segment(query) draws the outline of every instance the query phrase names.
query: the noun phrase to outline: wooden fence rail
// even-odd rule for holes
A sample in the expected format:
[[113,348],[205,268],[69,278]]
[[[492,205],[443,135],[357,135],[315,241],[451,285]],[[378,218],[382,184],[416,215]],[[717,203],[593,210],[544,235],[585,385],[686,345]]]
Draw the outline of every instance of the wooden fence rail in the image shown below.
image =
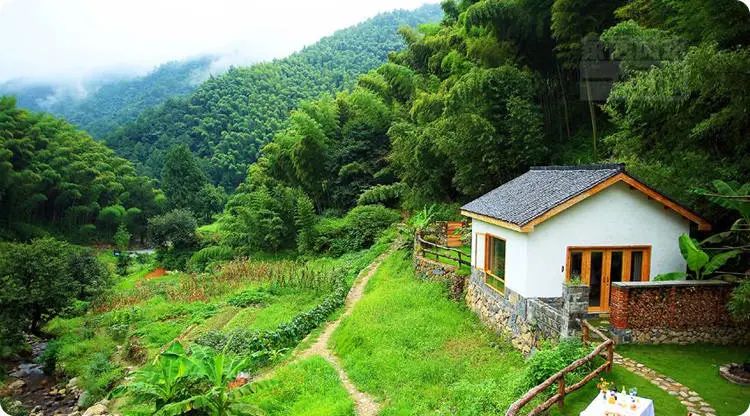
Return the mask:
[[415,237],[418,244],[418,248],[421,256],[427,258],[426,254],[434,255],[436,260],[440,262],[440,258],[443,258],[455,261],[459,266],[464,265],[471,266],[470,260],[464,259],[471,256],[461,251],[461,250],[441,245],[424,240],[418,233]]
[[[614,342],[585,320],[578,320],[581,325],[583,342],[588,345],[589,337],[592,332],[604,340],[585,356],[575,361],[530,390],[523,396],[511,405],[505,416],[517,416],[523,407],[557,383],[557,392],[552,396],[529,412],[528,416],[537,415],[547,410],[556,403],[563,408],[565,396],[579,389],[604,371],[610,372],[613,362]],[[572,385],[566,386],[565,376],[582,366],[594,361],[600,355],[604,356],[605,362]]]

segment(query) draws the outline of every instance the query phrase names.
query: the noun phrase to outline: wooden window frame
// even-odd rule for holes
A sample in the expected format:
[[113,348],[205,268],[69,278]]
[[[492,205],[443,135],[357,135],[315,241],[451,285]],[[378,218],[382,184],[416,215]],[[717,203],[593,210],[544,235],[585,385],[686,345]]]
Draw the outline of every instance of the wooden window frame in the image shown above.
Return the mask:
[[[485,275],[485,283],[487,286],[500,293],[504,293],[506,285],[506,279],[497,276],[490,272],[490,246],[492,238],[503,241],[505,245],[506,260],[504,263],[504,271],[507,278],[507,240],[503,238],[489,233],[485,233],[484,244],[484,261],[483,268]],[[487,277],[488,275],[497,280],[502,282],[503,286],[502,290],[499,289],[487,282]]]
[[[608,299],[611,285],[611,276],[608,276],[611,264],[611,256],[612,252],[619,251],[623,252],[623,265],[621,271],[621,281],[630,281],[630,275],[632,264],[632,251],[643,251],[641,270],[641,281],[646,281],[650,280],[650,268],[652,245],[620,245],[618,246],[568,246],[566,250],[566,260],[565,281],[569,283],[571,275],[571,256],[573,252],[582,252],[581,271],[581,282],[586,285],[590,285],[590,276],[591,256],[592,252],[602,252],[602,274],[601,295],[604,299]],[[606,302],[598,307],[590,307],[588,311],[594,313],[607,312],[609,308],[608,302]]]

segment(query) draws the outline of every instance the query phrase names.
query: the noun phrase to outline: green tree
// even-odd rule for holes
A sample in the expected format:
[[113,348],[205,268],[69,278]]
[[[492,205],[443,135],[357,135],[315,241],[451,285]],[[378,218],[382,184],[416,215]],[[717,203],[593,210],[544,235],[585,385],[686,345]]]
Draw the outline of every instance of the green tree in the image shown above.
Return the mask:
[[148,220],[149,226],[149,233],[154,244],[161,249],[165,249],[174,248],[181,249],[193,247],[197,241],[196,231],[197,227],[197,223],[194,217],[190,211],[182,209],[175,209],[162,215],[153,217]]
[[116,248],[121,251],[125,251],[128,249],[131,237],[131,234],[127,230],[126,226],[121,223],[118,228],[114,236],[114,240]]
[[163,168],[161,174],[161,184],[168,201],[169,207],[173,209],[177,208],[194,210],[199,206],[198,199],[202,189],[208,184],[208,179],[198,164],[193,154],[186,145],[177,145],[172,147],[166,155]]
[[55,316],[71,304],[74,300],[99,291],[106,284],[107,276],[106,269],[89,253],[79,251],[67,243],[52,238],[34,239],[30,244],[6,243],[0,245],[0,281],[4,289],[0,297],[0,324],[4,343],[12,343],[19,340],[22,331],[38,332],[45,320]]
[[297,247],[299,252],[304,253],[309,252],[314,248],[315,232],[314,227],[316,220],[314,207],[312,201],[306,196],[299,196],[296,202],[295,225],[297,229]]

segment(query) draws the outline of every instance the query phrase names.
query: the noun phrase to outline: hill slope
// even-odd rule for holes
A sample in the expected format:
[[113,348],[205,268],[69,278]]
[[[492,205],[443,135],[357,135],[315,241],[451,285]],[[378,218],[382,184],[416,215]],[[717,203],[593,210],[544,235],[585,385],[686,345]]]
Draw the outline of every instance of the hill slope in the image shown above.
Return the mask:
[[135,120],[144,110],[159,105],[169,98],[190,93],[206,78],[212,58],[207,56],[188,60],[163,64],[144,76],[123,79],[119,77],[106,76],[100,79],[90,80],[79,86],[62,85],[58,86],[43,83],[25,84],[21,82],[8,82],[0,86],[0,93],[15,95],[19,106],[36,111],[45,111],[64,118],[96,137],[100,137],[110,133],[121,125]]
[[209,79],[187,98],[170,100],[155,109],[146,112],[135,122],[106,137],[106,142],[120,154],[135,162],[141,172],[158,177],[166,150],[176,143],[185,143],[199,157],[204,168],[216,183],[233,188],[242,180],[250,163],[256,160],[260,147],[269,141],[275,132],[279,130],[290,111],[303,100],[315,98],[323,93],[336,91],[353,84],[357,76],[385,62],[389,52],[401,49],[405,45],[396,30],[403,25],[413,26],[440,19],[442,12],[438,5],[427,5],[413,11],[396,11],[382,14],[357,25],[337,32],[286,58],[242,68],[232,68],[227,73]]
[[47,114],[34,113],[17,108],[13,97],[0,97],[0,240],[9,239],[25,240],[51,231],[63,234],[75,240],[110,239],[119,223],[125,221],[134,235],[143,237],[147,218],[158,212],[164,197],[154,187],[151,179],[136,175],[131,163],[115,154],[101,142],[96,142],[88,135],[66,122]]

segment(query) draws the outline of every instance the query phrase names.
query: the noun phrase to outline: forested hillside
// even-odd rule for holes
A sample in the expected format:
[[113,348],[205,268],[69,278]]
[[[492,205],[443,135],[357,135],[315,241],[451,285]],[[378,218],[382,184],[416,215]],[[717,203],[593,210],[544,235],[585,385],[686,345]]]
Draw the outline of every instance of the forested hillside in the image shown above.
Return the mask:
[[441,11],[438,5],[428,5],[414,11],[398,11],[382,14],[348,29],[342,30],[286,58],[247,67],[234,68],[222,75],[209,79],[187,98],[170,100],[162,105],[143,114],[137,121],[106,137],[106,142],[120,154],[135,162],[141,172],[158,178],[167,150],[175,144],[186,144],[200,160],[203,168],[214,182],[231,190],[245,178],[248,165],[256,160],[261,146],[268,142],[283,125],[288,115],[302,100],[315,98],[326,92],[331,93],[353,84],[357,76],[383,63],[389,52],[401,49],[405,44],[396,31],[402,25],[412,26],[440,19]]
[[[325,238],[316,241],[316,235],[331,235],[331,224],[325,217],[317,223],[311,216],[312,206],[318,214],[346,211],[356,204],[381,204],[416,209],[435,201],[458,203],[482,194],[538,164],[575,164],[608,161],[626,162],[629,170],[676,198],[721,221],[723,213],[696,192],[716,179],[744,183],[750,181],[750,123],[746,113],[750,96],[750,77],[745,69],[750,63],[750,18],[746,8],[734,0],[677,2],[669,0],[598,3],[563,0],[478,1],[444,2],[444,22],[402,31],[408,48],[390,56],[390,62],[361,77],[353,89],[301,105],[272,143],[264,147],[256,164],[228,204],[224,221],[229,244],[235,246],[281,241],[289,248],[296,243],[301,250],[325,250]],[[621,69],[619,77],[600,100],[588,100],[587,80],[579,78],[587,49],[593,46],[602,52],[592,57]],[[275,237],[242,239],[254,233]]]
[[98,138],[110,133],[123,124],[133,121],[145,110],[160,104],[169,98],[191,93],[208,75],[208,71],[213,58],[208,56],[194,59],[164,64],[144,76],[115,80],[93,80],[83,85],[83,96],[79,96],[61,86],[57,87],[42,84],[26,86],[9,83],[0,86],[0,94],[5,93],[17,96],[19,106],[36,111],[45,111],[60,116]]
[[81,241],[96,239],[110,240],[119,224],[123,223],[137,236],[144,237],[147,218],[156,214],[164,203],[164,198],[154,186],[153,180],[137,175],[131,163],[115,155],[113,151],[68,123],[49,115],[34,113],[16,107],[14,98],[0,96],[0,240],[15,239],[24,240],[51,232],[65,235],[71,239]]

